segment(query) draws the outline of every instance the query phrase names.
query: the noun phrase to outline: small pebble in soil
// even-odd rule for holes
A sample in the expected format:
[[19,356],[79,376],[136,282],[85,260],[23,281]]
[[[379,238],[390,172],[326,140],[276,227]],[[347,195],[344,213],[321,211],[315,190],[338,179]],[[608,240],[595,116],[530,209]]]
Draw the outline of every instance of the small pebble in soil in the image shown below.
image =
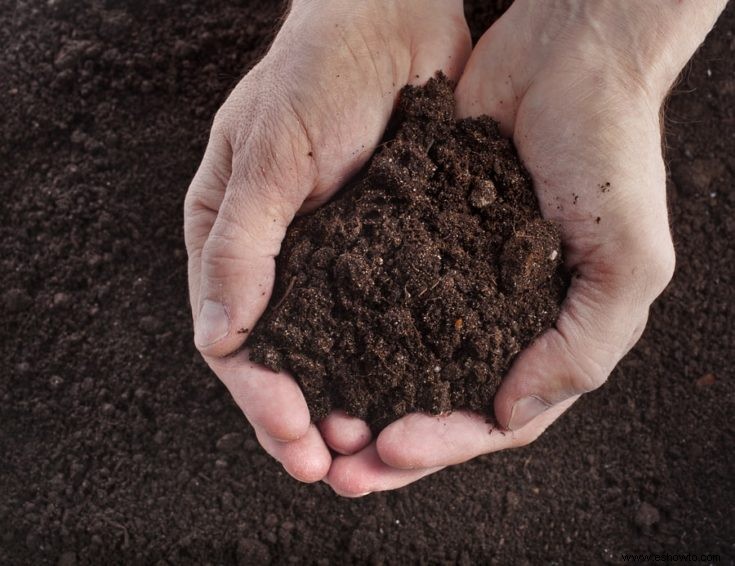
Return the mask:
[[660,514],[657,508],[646,502],[642,502],[637,510],[634,521],[639,528],[649,528],[651,527],[660,521]]
[[226,434],[219,438],[216,444],[216,448],[221,451],[228,452],[237,450],[243,443],[244,439],[244,434],[236,432],[232,432]]
[[71,297],[68,293],[62,292],[56,292],[53,297],[53,305],[59,307],[65,306],[70,303]]
[[715,384],[717,380],[715,374],[711,373],[706,373],[698,378],[695,383],[699,387],[704,387],[709,386]]
[[139,322],[139,326],[141,330],[145,333],[150,335],[154,335],[160,332],[163,328],[163,324],[160,319],[156,317],[151,315],[147,315],[142,317]]

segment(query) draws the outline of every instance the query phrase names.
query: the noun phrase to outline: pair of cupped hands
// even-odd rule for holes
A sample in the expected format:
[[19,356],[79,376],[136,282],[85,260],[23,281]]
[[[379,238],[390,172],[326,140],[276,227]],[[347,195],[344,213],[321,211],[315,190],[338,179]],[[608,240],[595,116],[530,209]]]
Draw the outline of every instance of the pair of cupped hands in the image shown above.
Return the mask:
[[[650,305],[673,275],[674,255],[667,214],[659,110],[674,76],[621,48],[618,42],[633,41],[615,20],[615,2],[569,14],[555,2],[518,1],[472,46],[461,0],[295,0],[268,53],[239,83],[215,117],[206,153],[186,196],[185,228],[196,345],[249,420],[262,447],[294,477],[305,482],[324,480],[340,495],[354,496],[401,487],[436,471],[486,453],[527,445],[536,438],[583,394],[599,387],[644,331]],[[374,438],[364,422],[337,411],[318,424],[312,423],[303,395],[291,375],[272,372],[249,361],[244,342],[268,304],[274,283],[275,259],[293,216],[313,210],[334,195],[368,160],[379,143],[403,85],[423,83],[439,70],[456,82],[457,117],[487,114],[499,121],[503,133],[511,137],[533,181],[543,215],[561,226],[566,267],[575,275],[555,326],[543,334],[519,355],[494,399],[495,428],[483,416],[461,411],[439,416],[411,414],[393,423]]]

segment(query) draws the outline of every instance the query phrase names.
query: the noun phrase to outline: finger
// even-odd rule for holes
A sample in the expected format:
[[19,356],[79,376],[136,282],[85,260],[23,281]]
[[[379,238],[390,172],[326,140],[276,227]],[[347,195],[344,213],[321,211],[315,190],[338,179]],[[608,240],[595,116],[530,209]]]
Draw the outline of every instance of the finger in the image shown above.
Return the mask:
[[277,373],[249,361],[249,350],[243,350],[234,356],[208,360],[212,368],[226,386],[235,401],[251,423],[278,441],[291,441],[305,437],[310,427],[310,415],[302,391],[292,377],[283,372]]
[[[222,357],[240,347],[265,309],[271,293],[275,275],[275,257],[278,253],[281,241],[291,217],[272,207],[256,194],[241,195],[238,190],[237,198],[227,194],[202,250],[198,304],[195,308],[195,342],[198,349],[206,356]],[[228,191],[233,183],[232,179]]]
[[259,442],[269,455],[276,459],[293,478],[306,483],[312,483],[323,479],[329,471],[331,462],[331,456],[316,427],[312,424],[302,438],[289,442],[281,442],[271,437],[261,428],[257,426],[253,427]]
[[441,469],[443,466],[416,470],[403,470],[391,467],[380,460],[375,444],[373,442],[357,454],[350,456],[340,456],[335,458],[325,480],[337,494],[347,497],[360,497],[373,492],[391,490],[399,488],[414,482]]
[[331,449],[341,454],[346,455],[354,454],[367,446],[372,438],[372,434],[368,425],[362,420],[348,415],[342,411],[334,411],[317,425],[322,434],[324,440]]
[[391,467],[409,470],[455,465],[469,460],[483,454],[524,446],[536,440],[577,398],[572,398],[547,411],[518,431],[504,431],[487,422],[487,418],[476,413],[460,411],[440,416],[433,416],[417,413],[406,416],[388,426],[380,434],[376,442],[377,450],[381,460]]
[[[509,59],[518,50],[503,44],[506,34],[498,33],[495,24],[481,37],[468,60],[455,92],[457,103],[457,116],[461,118],[488,115],[498,121],[503,135],[509,137],[513,134],[518,107],[524,88],[514,76],[519,71],[510,64]],[[489,77],[503,77],[499,80],[488,80]]]
[[645,324],[649,305],[668,283],[673,272],[673,255],[663,250],[647,260],[649,265],[659,265],[650,271],[656,274],[653,281],[644,275],[639,276],[644,280],[648,279],[647,291],[641,293],[631,273],[615,274],[616,269],[598,274],[582,271],[581,276],[574,278],[555,326],[543,334],[520,354],[502,383],[494,402],[495,413],[499,423],[510,430],[517,430],[536,417],[562,401],[593,390],[603,384],[614,367],[640,335]]
[[[271,294],[275,275],[275,260],[289,224],[315,183],[315,173],[311,159],[296,159],[294,155],[305,157],[308,152],[308,143],[290,115],[275,117],[269,132],[262,132],[263,124],[255,126],[248,141],[238,151],[222,204],[201,253],[201,272],[198,309],[195,319],[195,343],[204,355],[218,357],[226,355],[240,347],[265,309]],[[289,126],[279,127],[281,121],[288,121]]]
[[[422,84],[435,75],[437,70],[442,70],[450,80],[457,81],[461,75],[472,50],[471,35],[463,11],[462,2],[452,0],[457,6],[442,18],[437,18],[435,14],[425,13],[411,21],[412,30],[409,34],[423,39],[412,48],[411,75],[409,79],[409,84]],[[416,34],[417,29],[424,30]]]

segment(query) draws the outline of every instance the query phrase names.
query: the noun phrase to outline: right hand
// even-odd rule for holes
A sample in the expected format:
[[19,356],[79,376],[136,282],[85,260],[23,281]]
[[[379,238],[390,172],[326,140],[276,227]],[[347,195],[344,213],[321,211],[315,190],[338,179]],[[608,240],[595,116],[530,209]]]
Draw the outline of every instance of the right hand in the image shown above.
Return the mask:
[[328,446],[340,454],[352,454],[364,448],[372,440],[366,423],[335,412],[317,426],[311,423],[307,405],[297,384],[287,373],[276,374],[249,361],[247,352],[240,349],[268,304],[274,283],[275,260],[290,222],[297,213],[310,211],[327,201],[369,159],[381,139],[401,88],[408,83],[423,83],[440,68],[453,80],[458,79],[472,47],[461,0],[368,0],[358,3],[347,0],[296,0],[267,55],[240,82],[216,115],[204,158],[188,190],[185,203],[185,237],[189,257],[188,276],[197,347],[250,421],[262,446],[295,478],[309,483],[325,477],[332,463]]
[[518,355],[494,398],[494,414],[499,427],[491,428],[484,416],[464,411],[438,416],[410,413],[382,430],[374,445],[357,454],[336,459],[327,478],[334,489],[348,496],[400,487],[445,467],[466,461],[479,455],[526,445],[543,433],[579,396],[600,386],[621,358],[641,336],[651,303],[671,279],[674,267],[674,250],[668,225],[664,162],[661,150],[660,106],[672,82],[713,24],[725,2],[681,3],[659,0],[636,4],[635,10],[615,0],[582,1],[518,0],[482,37],[474,50],[456,90],[459,117],[487,114],[499,121],[502,133],[512,136],[520,157],[532,177],[542,214],[560,225],[566,267],[575,274],[556,323]]

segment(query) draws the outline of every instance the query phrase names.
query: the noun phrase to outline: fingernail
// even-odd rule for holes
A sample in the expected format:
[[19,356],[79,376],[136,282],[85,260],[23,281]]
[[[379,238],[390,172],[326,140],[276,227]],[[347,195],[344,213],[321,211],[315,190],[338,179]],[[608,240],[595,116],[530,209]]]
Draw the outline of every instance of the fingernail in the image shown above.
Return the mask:
[[226,310],[222,304],[211,300],[204,299],[195,327],[195,343],[198,348],[203,348],[211,345],[219,341],[228,335],[230,323]]
[[520,429],[533,419],[548,409],[550,405],[535,396],[527,396],[517,401],[513,406],[508,426],[509,430],[514,431]]

